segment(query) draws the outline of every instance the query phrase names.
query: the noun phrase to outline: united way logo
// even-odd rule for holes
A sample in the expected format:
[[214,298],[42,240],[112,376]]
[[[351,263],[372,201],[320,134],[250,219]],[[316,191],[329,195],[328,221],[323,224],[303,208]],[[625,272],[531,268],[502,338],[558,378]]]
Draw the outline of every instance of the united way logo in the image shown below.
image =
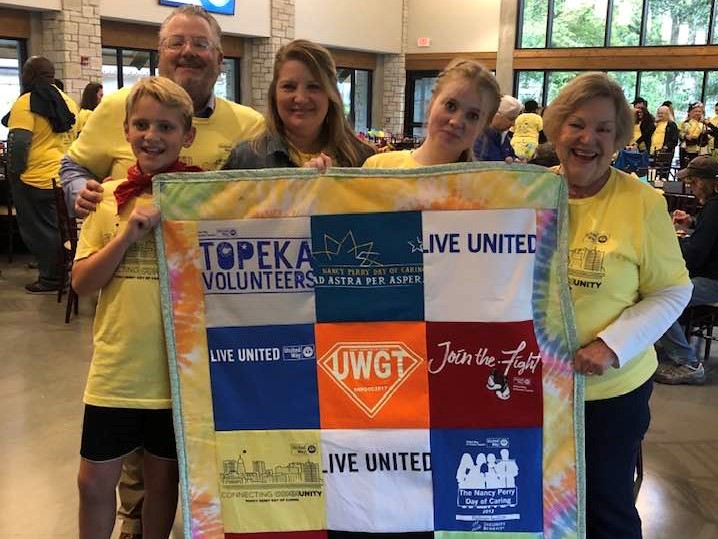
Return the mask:
[[408,346],[401,342],[379,342],[375,343],[355,342],[341,342],[334,345],[319,361],[319,365],[348,397],[371,419],[382,409],[395,393],[421,364],[424,360]]

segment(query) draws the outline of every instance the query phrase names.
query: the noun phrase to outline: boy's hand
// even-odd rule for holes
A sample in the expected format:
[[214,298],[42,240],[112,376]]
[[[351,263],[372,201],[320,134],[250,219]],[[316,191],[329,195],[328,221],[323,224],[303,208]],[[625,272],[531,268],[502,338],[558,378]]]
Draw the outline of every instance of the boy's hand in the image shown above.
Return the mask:
[[332,167],[332,158],[323,153],[316,157],[311,159],[302,166],[307,168],[317,168],[320,173],[325,173],[326,169]]
[[672,215],[672,219],[673,223],[679,225],[688,226],[691,224],[692,218],[689,214],[682,210],[679,209],[674,211]]
[[104,189],[100,183],[95,180],[89,179],[84,187],[75,200],[75,214],[79,217],[85,218],[91,212],[95,211],[97,206],[102,201],[102,193]]
[[153,206],[141,206],[134,209],[128,220],[128,223],[124,233],[124,239],[130,244],[135,243],[149,233],[160,221],[160,210]]

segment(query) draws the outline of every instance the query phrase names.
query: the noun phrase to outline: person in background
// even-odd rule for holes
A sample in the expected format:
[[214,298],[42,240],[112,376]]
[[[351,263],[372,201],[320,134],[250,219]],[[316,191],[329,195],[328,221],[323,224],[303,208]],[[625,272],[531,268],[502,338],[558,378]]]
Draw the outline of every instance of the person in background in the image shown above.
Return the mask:
[[[193,125],[198,133],[192,146],[181,150],[180,159],[187,164],[198,165],[207,170],[216,170],[223,164],[234,145],[241,141],[253,138],[265,130],[263,116],[250,108],[226,100],[215,95],[214,90],[222,62],[221,30],[215,18],[201,7],[189,5],[174,9],[159,28],[158,67],[159,75],[170,79],[185,89],[192,100],[194,109]],[[130,144],[126,141],[123,127],[127,97],[131,89],[126,87],[104,97],[85,125],[81,134],[62,160],[60,174],[68,208],[83,218],[95,209],[97,204],[103,199],[101,181],[106,178],[119,179],[127,177],[127,170],[135,161]],[[121,477],[119,486],[120,506],[118,512],[122,520],[122,539],[133,539],[141,535],[142,479],[142,455],[134,453],[124,460],[127,473]]]
[[[695,218],[680,210],[674,211],[673,216],[674,223],[692,230],[689,236],[680,239],[680,244],[693,286],[693,290],[688,307],[718,303],[718,160],[711,156],[700,156],[693,159],[686,168],[678,172],[678,177],[691,187],[702,208]],[[704,384],[706,377],[704,366],[698,357],[694,348],[690,345],[680,324],[677,320],[665,333],[656,344],[660,363],[653,380],[665,384]]]
[[454,59],[438,76],[433,88],[427,112],[426,138],[418,149],[387,152],[370,157],[363,165],[367,168],[408,168],[473,161],[472,147],[476,139],[483,131],[499,107],[500,93],[498,85],[493,74],[476,61],[464,59]]
[[663,102],[661,106],[665,106],[669,108],[670,112],[670,116],[673,121],[677,120],[676,119],[675,112],[672,102],[673,101],[667,100]]
[[18,227],[23,241],[38,263],[38,276],[36,280],[25,285],[25,291],[36,294],[57,292],[61,279],[62,266],[59,259],[61,246],[52,180],[58,176],[61,158],[77,134],[74,127],[78,109],[73,100],[53,84],[55,71],[51,61],[41,56],[33,56],[26,61],[22,69],[22,84],[24,92],[14,103],[9,114],[8,124],[9,130],[7,143],[8,161],[7,166],[12,196],[17,212]]
[[329,166],[360,167],[367,158],[375,153],[374,148],[358,139],[344,114],[343,103],[338,91],[336,66],[328,50],[313,42],[299,39],[284,45],[276,54],[273,71],[273,77],[268,90],[268,113],[266,119],[266,131],[254,140],[239,143],[233,150],[222,168],[227,169],[237,169],[310,166],[325,171]]
[[54,85],[60,90],[64,92],[65,89],[63,81],[60,79],[55,78],[53,82]]
[[561,164],[556,170],[563,175],[569,194],[569,278],[579,345],[574,361],[574,369],[585,377],[585,438],[587,539],[638,539],[642,537],[641,521],[633,499],[634,477],[640,444],[650,422],[649,400],[657,361],[653,344],[679,315],[690,297],[691,286],[664,198],[654,188],[610,166],[613,154],[627,144],[632,135],[634,115],[625,98],[621,86],[604,73],[590,72],[577,77],[563,88],[544,113],[544,131],[555,147]]
[[528,163],[546,167],[554,167],[559,165],[560,161],[557,155],[554,147],[552,143],[546,142],[537,146],[537,147],[533,157]]
[[538,113],[538,103],[534,100],[527,100],[524,104],[524,112],[517,117],[514,126],[513,136],[511,139],[511,144],[518,159],[530,160],[533,156],[539,143],[539,136],[543,128],[543,122],[542,118]]
[[690,161],[699,155],[708,153],[708,131],[703,119],[704,108],[702,102],[694,102],[688,105],[688,115],[687,119],[679,124],[679,138],[681,142],[680,169],[685,168]]
[[634,108],[634,120],[633,137],[630,146],[634,147],[641,152],[647,152],[651,143],[652,136],[655,130],[655,120],[648,110],[648,104],[646,100],[641,97],[637,97],[633,102]]
[[671,115],[669,107],[663,105],[657,109],[655,130],[651,138],[650,152],[653,157],[653,165],[657,170],[659,177],[664,180],[668,178],[671,165],[675,149],[678,143],[678,128]]
[[477,161],[504,161],[510,163],[516,161],[517,157],[511,144],[511,135],[510,130],[522,109],[521,103],[515,98],[505,94],[501,99],[499,107],[490,124],[476,140],[474,146],[474,154]]
[[84,88],[81,99],[79,116],[77,124],[77,132],[79,134],[92,113],[102,100],[103,96],[103,88],[102,84],[95,82],[90,82]]
[[72,287],[81,295],[100,292],[93,333],[93,355],[83,399],[85,404],[78,485],[80,497],[79,539],[110,539],[115,523],[116,500],[115,493],[124,457],[140,447],[144,449],[144,500],[142,510],[142,537],[160,539],[168,537],[175,517],[178,486],[177,458],[171,408],[170,384],[161,312],[159,282],[154,235],[150,233],[159,221],[159,209],[152,204],[152,177],[158,173],[200,171],[198,167],[184,165],[178,158],[181,149],[192,145],[196,130],[192,125],[193,107],[187,92],[167,78],[149,77],[136,82],[126,100],[125,136],[138,161],[128,169],[128,179],[107,181],[99,207],[83,223],[72,273]]

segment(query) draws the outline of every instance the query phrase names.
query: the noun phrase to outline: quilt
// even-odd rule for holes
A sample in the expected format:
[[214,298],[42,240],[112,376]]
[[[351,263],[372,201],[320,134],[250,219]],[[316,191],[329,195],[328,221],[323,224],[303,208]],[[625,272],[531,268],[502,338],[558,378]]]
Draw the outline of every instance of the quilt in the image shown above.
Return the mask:
[[466,539],[558,539],[583,537],[582,387],[572,368],[572,352],[577,348],[566,272],[567,195],[560,177],[540,167],[514,165],[462,164],[406,170],[332,169],[322,176],[311,170],[287,169],[161,175],[155,179],[154,192],[163,217],[157,231],[164,323],[169,354],[185,534],[194,539],[428,537]]

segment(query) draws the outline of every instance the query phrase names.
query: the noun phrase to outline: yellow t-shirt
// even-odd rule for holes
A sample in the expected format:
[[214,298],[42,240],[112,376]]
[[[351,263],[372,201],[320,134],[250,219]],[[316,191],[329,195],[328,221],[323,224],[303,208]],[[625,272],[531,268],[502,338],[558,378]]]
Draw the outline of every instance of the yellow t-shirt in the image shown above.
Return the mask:
[[420,167],[423,166],[413,158],[413,150],[400,150],[398,151],[392,151],[373,155],[366,160],[362,166],[362,168],[388,168],[386,169],[397,168],[403,169]]
[[[672,286],[686,285],[690,282],[664,198],[651,187],[616,169],[611,169],[609,180],[599,193],[591,197],[569,200],[569,281],[575,312],[578,336],[581,347],[588,344],[626,309],[639,301],[643,295]],[[605,399],[625,394],[638,387],[652,376],[657,366],[656,354],[652,345],[625,363],[620,369],[609,368],[603,376],[586,377],[586,400]]]
[[[707,153],[707,147],[703,147],[699,146],[699,142],[696,138],[700,136],[705,130],[705,126],[702,122],[692,119],[680,123],[679,128],[679,135],[682,141],[682,147],[689,153]],[[693,140],[684,140],[689,136]]]
[[667,121],[657,121],[656,124],[656,128],[652,136],[651,143],[651,154],[661,150],[664,144],[665,138],[665,134],[667,125]]
[[514,125],[514,135],[512,141],[526,139],[538,143],[539,133],[543,128],[543,121],[541,116],[535,113],[522,113],[517,118]]
[[93,112],[93,110],[83,109],[79,109],[79,113],[75,127],[78,134],[81,132],[84,126]]
[[640,123],[634,123],[633,132],[633,136],[630,144],[634,146],[637,142],[639,138],[641,138],[642,134],[640,128]]
[[[136,161],[124,134],[125,104],[130,88],[123,88],[104,97],[85,125],[80,136],[68,150],[68,156],[79,165],[90,170],[98,178],[122,179],[126,177],[128,168]],[[231,150],[237,143],[254,138],[265,131],[264,117],[253,109],[217,97],[215,109],[210,118],[193,118],[193,124],[196,128],[197,132],[194,142],[189,148],[183,148],[179,158],[188,165],[195,165],[207,170],[218,170],[227,158]]]
[[[70,145],[77,136],[76,124],[68,131],[64,133],[54,133],[50,122],[44,117],[30,111],[30,93],[28,92],[19,97],[12,106],[8,126],[9,130],[22,129],[32,132],[32,140],[29,151],[26,170],[19,176],[21,180],[28,185],[42,189],[52,189],[52,178],[59,179],[60,161]],[[79,109],[72,99],[60,90],[60,92],[70,111],[77,117]]]
[[[154,234],[150,233],[129,248],[111,280],[101,289],[93,329],[94,350],[84,395],[84,402],[93,406],[128,408],[163,409],[171,407],[168,365],[161,314],[158,272]],[[128,218],[135,206],[152,204],[152,194],[144,194],[128,202],[118,216],[114,190],[123,180],[117,180],[104,183],[103,199],[96,209],[83,222],[75,260],[86,258],[102,249],[126,226]]]

